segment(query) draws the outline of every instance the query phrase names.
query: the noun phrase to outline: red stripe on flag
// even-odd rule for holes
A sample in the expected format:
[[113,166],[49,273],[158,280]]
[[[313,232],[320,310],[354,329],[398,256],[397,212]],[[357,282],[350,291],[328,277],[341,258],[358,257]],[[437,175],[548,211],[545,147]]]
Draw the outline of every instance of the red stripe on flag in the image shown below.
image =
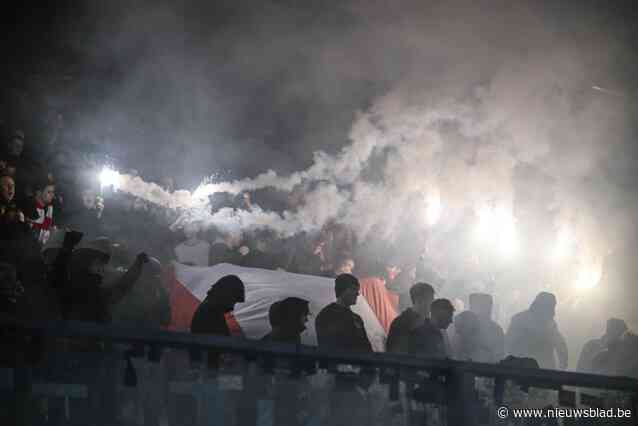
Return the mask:
[[387,290],[384,280],[376,277],[360,278],[360,291],[373,311],[387,334],[389,331],[392,321],[397,317],[398,303],[398,296]]
[[[167,278],[168,290],[170,295],[171,313],[172,313],[171,322],[166,328],[174,331],[189,331],[193,316],[198,307],[200,302],[176,277],[174,266],[169,266],[165,272]],[[225,316],[231,335],[236,336],[243,337],[244,333],[232,312],[228,312]]]

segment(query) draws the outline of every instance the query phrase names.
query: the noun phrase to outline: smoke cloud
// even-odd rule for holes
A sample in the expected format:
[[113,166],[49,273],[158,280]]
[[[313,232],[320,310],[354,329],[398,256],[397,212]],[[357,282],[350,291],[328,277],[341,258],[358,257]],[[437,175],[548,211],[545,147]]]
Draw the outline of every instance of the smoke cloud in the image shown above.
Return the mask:
[[[479,212],[486,208],[505,212],[514,222],[517,244],[522,247],[518,265],[536,291],[558,277],[575,280],[548,266],[541,275],[533,265],[549,256],[561,234],[568,232],[575,263],[599,271],[610,253],[624,249],[635,236],[636,180],[633,115],[636,110],[634,76],[638,70],[628,28],[614,10],[586,2],[576,10],[548,2],[399,1],[350,1],[331,8],[311,1],[301,9],[282,1],[189,6],[147,5],[128,12],[125,17],[104,5],[86,53],[94,63],[112,63],[122,76],[90,114],[78,123],[78,133],[105,133],[123,151],[126,166],[140,169],[143,176],[175,175],[185,189],[170,193],[137,177],[125,175],[121,190],[182,213],[175,227],[194,220],[230,233],[265,228],[284,236],[317,231],[330,221],[348,225],[362,242],[371,237],[399,245],[406,234],[426,236],[426,249],[436,266],[451,278],[471,274],[474,254],[463,257],[457,234],[479,220]],[[237,194],[266,188],[303,195],[301,203],[278,212],[259,205],[250,210],[222,208],[212,212],[207,196],[219,193]],[[499,264],[504,282],[511,271]]]

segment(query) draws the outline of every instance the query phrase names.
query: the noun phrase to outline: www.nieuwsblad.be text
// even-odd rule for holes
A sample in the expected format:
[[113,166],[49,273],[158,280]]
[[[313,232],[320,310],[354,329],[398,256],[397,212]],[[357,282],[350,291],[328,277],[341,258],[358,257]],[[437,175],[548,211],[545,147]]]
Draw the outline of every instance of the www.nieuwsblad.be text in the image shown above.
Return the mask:
[[510,409],[506,407],[499,407],[497,411],[498,418],[505,419],[510,417],[515,418],[536,418],[549,419],[553,418],[557,419],[562,418],[632,418],[632,409],[614,408],[607,409],[593,408],[563,408],[541,409]]

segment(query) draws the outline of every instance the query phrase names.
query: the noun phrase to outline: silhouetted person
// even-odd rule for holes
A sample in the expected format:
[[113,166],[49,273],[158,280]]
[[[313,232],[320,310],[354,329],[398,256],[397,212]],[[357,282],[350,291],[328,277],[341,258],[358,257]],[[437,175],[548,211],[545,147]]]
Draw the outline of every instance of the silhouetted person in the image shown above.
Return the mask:
[[556,298],[552,293],[540,292],[528,309],[513,316],[506,336],[507,352],[518,357],[530,357],[536,359],[541,368],[556,369],[556,355],[558,358],[558,368],[563,369],[567,368],[568,356],[568,349],[564,338],[560,332],[555,321]]
[[364,323],[360,316],[351,311],[350,307],[356,304],[360,286],[356,277],[349,274],[341,274],[335,278],[335,292],[337,301],[328,305],[322,309],[315,321],[318,345],[322,348],[336,349],[341,351],[364,352],[374,352],[367,336]]
[[621,339],[623,335],[627,330],[627,326],[624,320],[613,318],[607,319],[605,334],[600,338],[591,340],[585,343],[581,352],[577,365],[577,370],[584,372],[597,372],[593,363],[596,357],[603,352],[613,348]]
[[[54,285],[60,293],[62,312],[64,319],[102,323],[107,323],[111,321],[111,307],[117,303],[130,291],[137,281],[142,271],[142,266],[149,261],[149,257],[144,253],[139,253],[134,261],[125,274],[118,279],[116,283],[108,286],[102,286],[105,273],[105,269],[111,258],[111,243],[108,238],[103,237],[80,244],[76,250],[72,250],[82,237],[82,233],[75,233],[67,232],[62,248],[59,253],[54,266],[57,281]],[[70,261],[70,280],[65,279],[65,269]]]
[[245,288],[243,283],[239,277],[235,275],[228,275],[221,278],[212,286],[203,302],[198,307],[193,317],[191,324],[191,332],[199,334],[211,334],[225,336],[231,336],[230,331],[225,319],[225,314],[234,310],[235,304],[245,302]]
[[489,347],[485,345],[481,338],[481,323],[477,314],[471,311],[464,311],[454,317],[454,332],[451,338],[451,343],[454,359],[479,362],[491,362],[491,352]]
[[426,321],[420,326],[415,329],[410,340],[410,353],[422,357],[443,359],[450,356],[446,347],[444,332],[452,322],[454,312],[454,308],[451,302],[447,299],[435,299],[431,305],[431,317],[430,321]]
[[390,353],[409,353],[410,347],[410,339],[415,329],[422,325],[425,321],[429,321],[430,313],[430,307],[434,298],[434,288],[430,285],[426,283],[417,283],[411,287],[409,291],[413,306],[404,310],[391,324],[386,344],[386,351]]
[[501,326],[492,319],[492,315],[493,299],[491,295],[483,293],[472,293],[469,297],[469,310],[476,314],[480,325],[479,334],[480,345],[490,353],[480,362],[497,363],[505,357],[505,335]]
[[309,313],[309,301],[295,297],[290,297],[281,301],[273,303],[269,310],[269,320],[272,328],[271,332],[264,336],[261,340],[301,344],[301,335],[306,329]]

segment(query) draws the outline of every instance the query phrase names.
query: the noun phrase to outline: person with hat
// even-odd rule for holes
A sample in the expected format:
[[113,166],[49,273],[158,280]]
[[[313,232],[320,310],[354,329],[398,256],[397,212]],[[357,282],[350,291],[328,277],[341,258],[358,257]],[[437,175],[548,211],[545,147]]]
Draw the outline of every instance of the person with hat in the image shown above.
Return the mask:
[[124,275],[120,277],[116,283],[107,287],[102,286],[105,270],[111,258],[111,242],[109,238],[103,237],[79,244],[83,234],[72,230],[66,233],[62,247],[55,261],[53,282],[60,295],[62,313],[63,319],[103,323],[111,322],[110,308],[124,297],[137,281],[141,274],[143,265],[149,262],[149,256],[145,253],[139,253],[134,262]]
[[335,280],[335,293],[337,300],[323,308],[315,320],[318,344],[319,348],[330,348],[342,351],[363,352],[374,352],[368,338],[362,318],[349,308],[356,304],[360,289],[359,279],[350,274],[339,274]]
[[535,359],[541,368],[556,369],[557,365],[556,356],[558,360],[558,368],[563,369],[567,368],[568,358],[568,349],[564,337],[560,332],[554,318],[557,303],[556,298],[552,293],[541,292],[536,297],[528,310],[518,313],[512,317],[506,336],[506,347],[508,354],[520,357],[530,357]]

